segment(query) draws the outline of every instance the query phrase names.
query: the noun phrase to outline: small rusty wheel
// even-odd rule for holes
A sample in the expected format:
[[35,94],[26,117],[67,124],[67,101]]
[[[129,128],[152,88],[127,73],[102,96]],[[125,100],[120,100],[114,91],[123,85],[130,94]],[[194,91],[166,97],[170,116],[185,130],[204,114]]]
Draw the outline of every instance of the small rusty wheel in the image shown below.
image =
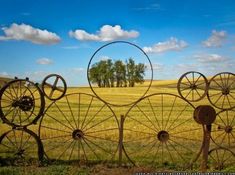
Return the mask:
[[19,128],[17,129],[13,129],[6,132],[0,136],[0,158],[1,162],[3,162],[7,165],[33,165],[37,164],[39,165],[42,163],[43,159],[43,146],[39,138],[35,133],[28,129],[24,128],[25,129]]
[[16,79],[6,84],[0,91],[0,116],[4,122],[8,124],[13,126],[20,127],[27,126],[32,124],[36,124],[37,121],[41,116],[44,110],[45,104],[45,100],[41,90],[40,89],[37,84],[36,84],[32,82],[27,79]]
[[218,146],[226,147],[230,148],[234,146],[235,144],[235,111],[233,110],[224,110],[226,111],[222,111],[217,114],[215,122],[212,125],[211,138],[214,143]]
[[180,170],[190,167],[194,161],[198,158],[201,148],[203,136],[203,130],[202,126],[194,121],[193,116],[194,108],[192,104],[178,96],[171,94],[153,94],[148,96],[147,96],[130,108],[126,115],[124,125],[124,148],[126,155],[134,164],[141,165],[151,165],[160,168]]
[[234,166],[235,162],[235,154],[230,149],[221,147],[217,147],[209,151],[208,155],[208,168],[211,170],[216,171],[220,171],[227,168],[232,167]]
[[235,74],[228,72],[224,72],[217,74],[210,79],[208,93],[207,95],[209,100],[212,105],[219,109],[231,109],[235,107]]
[[114,157],[118,147],[118,123],[115,115],[110,107],[96,97],[92,95],[81,93],[76,94],[69,94],[58,100],[53,102],[46,110],[45,114],[40,122],[39,129],[39,134],[44,146],[45,154],[49,160],[58,162],[63,161],[74,161],[79,163],[94,162],[109,160]]
[[66,82],[62,76],[55,74],[51,74],[47,76],[46,76],[42,82],[42,90],[46,97],[51,100],[58,100],[63,97],[66,93],[67,89],[67,85]]
[[179,95],[184,99],[190,101],[190,102],[194,102],[198,101],[202,99],[206,96],[208,88],[208,82],[206,77],[202,74],[198,72],[191,71],[186,73],[181,76],[178,82],[177,87]]

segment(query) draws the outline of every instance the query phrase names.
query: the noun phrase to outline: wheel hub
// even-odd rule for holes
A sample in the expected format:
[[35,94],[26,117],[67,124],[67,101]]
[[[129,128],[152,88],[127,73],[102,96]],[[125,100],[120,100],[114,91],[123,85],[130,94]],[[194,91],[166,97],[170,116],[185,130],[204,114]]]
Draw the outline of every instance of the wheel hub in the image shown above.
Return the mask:
[[22,149],[18,150],[18,151],[15,155],[22,157],[25,151],[24,149]]
[[230,93],[230,89],[228,88],[226,88],[222,90],[222,94],[224,95],[228,95]]
[[158,132],[157,137],[157,139],[161,142],[167,142],[169,138],[169,133],[167,131],[161,130],[163,131]]
[[24,96],[19,100],[17,100],[12,103],[12,107],[18,107],[23,111],[30,111],[34,106],[34,99],[33,101],[32,97],[28,96]]
[[225,129],[226,134],[227,133],[231,133],[233,128],[230,126],[226,126]]
[[79,140],[83,138],[84,136],[84,134],[81,130],[77,129],[73,131],[72,136],[74,140]]
[[193,90],[197,89],[197,85],[196,84],[192,84],[191,83],[190,88]]

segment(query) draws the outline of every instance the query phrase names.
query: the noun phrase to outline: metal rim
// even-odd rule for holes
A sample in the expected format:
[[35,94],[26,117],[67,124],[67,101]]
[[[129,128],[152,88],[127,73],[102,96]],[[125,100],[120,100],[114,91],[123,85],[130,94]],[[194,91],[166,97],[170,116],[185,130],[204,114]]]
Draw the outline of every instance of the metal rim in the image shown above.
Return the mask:
[[[92,91],[97,97],[98,98],[103,101],[104,101],[108,104],[112,106],[122,107],[123,106],[128,106],[133,104],[137,102],[137,101],[145,96],[150,88],[153,80],[153,71],[152,64],[147,54],[138,46],[130,42],[124,41],[113,41],[115,42],[111,42],[104,45],[97,49],[92,56],[89,61],[87,69],[87,77],[89,85]],[[89,71],[91,64],[92,61],[94,57],[99,51],[105,47],[109,46],[110,45],[115,44],[118,43],[122,43],[127,44],[133,46],[141,51],[145,56],[147,58],[150,65],[151,71],[151,77],[150,82],[148,87],[144,93],[140,98],[133,102],[126,104],[119,105],[117,104],[113,104],[108,102],[104,100],[97,94],[92,86],[92,82],[91,84],[89,76]]]
[[[55,101],[53,100],[58,100],[64,96],[67,90],[67,86],[66,82],[63,77],[57,74],[51,74],[47,76],[46,76],[42,82],[42,90],[45,96],[50,100]],[[46,82],[49,79],[54,77],[56,77],[55,81],[54,81],[53,85],[50,84]],[[63,84],[63,85],[62,89],[61,87],[57,87],[57,84],[59,80],[61,80]],[[51,89],[49,95],[45,90],[46,86],[49,86]],[[59,91],[61,94],[57,96],[56,94],[53,98],[53,95],[55,91]]]
[[208,168],[213,170],[220,171],[227,168],[231,166],[231,167],[234,166],[235,162],[235,153],[230,150],[230,149],[223,147],[218,147],[209,151],[208,156]]
[[42,115],[45,107],[45,100],[43,95],[42,92],[38,86],[32,82],[28,80],[22,79],[16,79],[6,84],[0,91],[0,116],[4,122],[10,125],[18,127],[24,127],[33,124],[35,124]]
[[35,161],[40,165],[42,164],[43,160],[43,146],[41,141],[37,135],[32,131],[26,128],[16,128],[18,129],[13,129],[8,131],[4,133],[0,136],[0,141],[1,153],[0,159],[3,159],[4,162],[12,165],[25,164],[23,165],[28,164],[30,165],[35,163]]
[[[46,110],[45,114],[40,121],[39,128],[39,136],[43,143],[46,157],[52,161],[73,161],[86,163],[91,161],[98,162],[113,159],[117,151],[118,145],[119,124],[115,114],[109,106],[101,101],[96,97],[92,95],[83,93],[75,93],[66,95],[61,99],[52,103]],[[63,112],[59,107],[60,104],[65,106]],[[117,137],[116,141],[113,137]]]
[[235,141],[235,111],[233,110],[223,110],[216,114],[216,119],[212,125],[211,138],[211,139],[217,146],[221,147],[225,147],[230,148],[234,145]]
[[[221,72],[212,77],[210,81],[209,82],[209,87],[207,95],[209,102],[215,107],[219,109],[231,109],[235,107],[235,85],[234,87],[235,79],[235,74],[228,72]],[[233,84],[233,88],[232,86]]]
[[[201,100],[206,96],[208,88],[208,83],[207,79],[202,73],[193,71],[191,71],[182,75],[178,81],[177,85],[177,89],[179,94],[182,98],[191,102],[196,102]],[[186,80],[186,82],[183,82],[183,80]],[[192,81],[191,79],[192,77]],[[189,76],[191,77],[188,77]],[[201,78],[203,79],[200,79]]]
[[[124,148],[127,155],[131,160],[131,162],[135,162],[140,165],[153,165],[162,168],[186,169],[192,166],[192,163],[196,161],[202,148],[202,141],[203,127],[195,122],[193,118],[193,114],[194,106],[180,97],[179,96],[167,93],[157,93],[146,96],[130,108],[125,117],[124,132]],[[199,133],[201,137],[195,138],[191,138],[195,133]],[[176,108],[177,104],[182,104]],[[183,140],[183,144],[179,142]],[[147,107],[150,109],[145,109]]]

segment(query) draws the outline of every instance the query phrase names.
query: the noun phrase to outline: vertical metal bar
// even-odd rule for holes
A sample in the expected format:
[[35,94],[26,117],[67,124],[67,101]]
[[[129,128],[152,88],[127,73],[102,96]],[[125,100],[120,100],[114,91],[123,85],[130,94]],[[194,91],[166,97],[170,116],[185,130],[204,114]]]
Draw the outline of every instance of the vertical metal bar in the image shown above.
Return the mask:
[[123,165],[122,164],[122,158],[123,144],[123,133],[124,119],[124,115],[121,115],[120,120],[119,136],[119,166]]
[[210,143],[211,127],[211,125],[205,125],[204,128],[204,137],[203,142],[202,155],[201,170],[202,172],[206,172],[207,170],[208,155]]

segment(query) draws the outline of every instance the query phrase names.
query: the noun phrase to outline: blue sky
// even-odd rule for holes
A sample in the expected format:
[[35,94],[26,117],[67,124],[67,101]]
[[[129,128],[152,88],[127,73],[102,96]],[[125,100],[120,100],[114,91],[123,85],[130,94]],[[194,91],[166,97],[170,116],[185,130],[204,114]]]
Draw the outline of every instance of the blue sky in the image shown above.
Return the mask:
[[[87,65],[92,55],[97,49],[103,45],[116,40],[122,40],[131,42],[137,45],[146,51],[153,65],[154,79],[173,79],[178,78],[184,72],[193,70],[201,72],[207,76],[210,76],[222,71],[227,71],[234,72],[235,60],[235,0],[181,0],[177,1],[173,0],[138,0],[123,0],[115,1],[101,0],[97,1],[79,0],[74,1],[70,0],[49,0],[42,0],[38,1],[30,0],[0,0],[0,76],[5,76],[12,77],[17,76],[21,78],[28,77],[33,80],[40,82],[48,73],[57,73],[63,75],[68,84],[74,86],[87,84],[86,73]],[[112,52],[108,52],[102,56],[112,58]],[[142,61],[146,64],[146,59]]]

